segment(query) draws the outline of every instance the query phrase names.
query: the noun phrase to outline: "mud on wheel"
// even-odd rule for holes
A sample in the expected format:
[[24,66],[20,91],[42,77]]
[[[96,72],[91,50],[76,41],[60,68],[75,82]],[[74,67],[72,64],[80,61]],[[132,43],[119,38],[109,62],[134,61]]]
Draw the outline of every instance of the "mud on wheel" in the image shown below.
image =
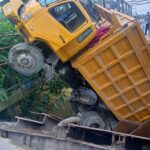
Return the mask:
[[8,57],[10,66],[19,73],[24,75],[27,76],[32,76],[34,74],[38,73],[43,68],[44,64],[44,58],[42,53],[40,49],[36,47],[30,45],[26,43],[20,43],[16,45],[9,51]]
[[105,129],[106,126],[104,120],[100,117],[98,113],[94,111],[91,111],[83,113],[81,120],[81,125],[84,126],[90,127],[97,128]]

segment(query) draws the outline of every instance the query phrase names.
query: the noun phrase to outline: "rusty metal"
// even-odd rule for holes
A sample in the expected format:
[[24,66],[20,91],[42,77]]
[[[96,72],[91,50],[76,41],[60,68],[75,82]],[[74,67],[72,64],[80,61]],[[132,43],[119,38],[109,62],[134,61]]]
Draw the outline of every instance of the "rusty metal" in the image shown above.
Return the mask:
[[139,123],[135,122],[132,122],[127,120],[123,120],[117,124],[114,128],[113,130],[117,132],[118,130],[118,132],[127,133],[129,134],[139,126]]
[[0,125],[1,136],[4,138],[8,138],[22,145],[22,144],[26,145],[34,150],[49,150],[47,149],[54,150],[92,150],[109,150],[109,147],[97,145],[96,144],[88,143],[83,141],[75,140],[68,138],[62,138],[51,136],[50,134],[28,129],[19,128],[5,125],[1,126]]
[[88,127],[84,127],[76,125],[70,125],[69,128],[69,133],[68,131],[69,136],[75,139],[81,140],[92,143],[100,145],[107,145],[112,147],[110,148],[114,148],[114,145],[116,149],[122,146],[123,147],[119,150],[127,149],[128,150],[144,150],[143,147],[148,146],[149,150],[150,148],[150,138],[143,137],[127,134],[122,133],[118,132],[105,130],[101,129],[90,128]]
[[54,116],[43,113],[39,113],[31,112],[32,114],[32,118],[35,120],[29,119],[28,119],[20,117],[15,117],[17,118],[17,122],[16,127],[19,127],[29,129],[37,130],[46,131],[50,134],[51,133],[52,135],[53,129],[56,125],[57,127],[57,124],[63,119],[55,117]]
[[150,121],[148,121],[142,124],[131,133],[134,135],[143,136],[143,135],[150,138]]
[[145,147],[146,147],[150,148],[150,138],[141,137],[122,133],[111,131],[105,130],[86,127],[81,126],[77,125],[72,125],[74,124],[67,126],[58,128],[57,125],[62,119],[51,115],[36,113],[32,112],[32,118],[34,119],[29,119],[18,117],[17,118],[17,122],[12,124],[0,123],[0,136],[4,138],[8,138],[22,145],[23,144],[33,149],[34,150],[48,150],[46,149],[55,150],[91,150],[114,150],[118,149],[123,150],[123,149],[134,150],[141,150]]
[[126,120],[123,120],[112,130],[116,131],[129,134],[131,135],[135,135],[143,137],[147,137],[150,138],[150,121],[148,121],[144,123],[139,124],[138,122],[134,122]]

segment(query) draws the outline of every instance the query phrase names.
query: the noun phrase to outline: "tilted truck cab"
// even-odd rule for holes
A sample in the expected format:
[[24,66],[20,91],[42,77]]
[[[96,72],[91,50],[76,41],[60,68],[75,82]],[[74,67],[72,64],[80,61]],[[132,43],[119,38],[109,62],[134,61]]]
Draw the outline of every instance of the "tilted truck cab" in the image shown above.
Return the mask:
[[[72,0],[62,0],[48,1],[46,5],[44,5],[44,1],[40,2],[41,1],[37,2],[36,0],[31,0],[22,7],[21,12],[17,14],[19,15],[16,17],[20,18],[21,25],[17,26],[21,34],[23,34],[27,41],[27,42],[32,43],[37,40],[42,41],[48,45],[51,49],[53,51],[54,51],[63,62],[67,61],[84,48],[94,37],[96,33],[96,30],[90,18],[79,2]],[[6,6],[5,8],[4,6],[4,12],[8,12],[5,10]],[[5,13],[8,18],[9,16],[10,15]],[[14,3],[10,3],[10,6]],[[12,9],[13,9],[13,5],[12,5]]]

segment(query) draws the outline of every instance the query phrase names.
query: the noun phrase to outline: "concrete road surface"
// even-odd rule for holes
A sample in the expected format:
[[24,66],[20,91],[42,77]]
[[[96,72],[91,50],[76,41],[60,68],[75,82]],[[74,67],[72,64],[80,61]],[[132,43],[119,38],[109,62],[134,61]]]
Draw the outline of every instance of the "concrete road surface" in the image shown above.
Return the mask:
[[15,142],[11,140],[2,138],[0,138],[0,150],[33,150],[25,146],[19,145]]

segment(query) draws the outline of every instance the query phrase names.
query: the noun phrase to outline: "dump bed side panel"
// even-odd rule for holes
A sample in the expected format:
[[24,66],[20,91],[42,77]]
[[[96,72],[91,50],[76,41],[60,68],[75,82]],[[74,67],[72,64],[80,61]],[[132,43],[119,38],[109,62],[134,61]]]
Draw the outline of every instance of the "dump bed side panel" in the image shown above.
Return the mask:
[[141,30],[138,24],[134,23],[129,23],[128,27],[122,29],[116,33],[115,33],[106,39],[98,43],[93,48],[89,49],[72,63],[73,67],[77,68],[84,77],[100,97],[119,120],[125,119],[135,121],[143,122],[150,119],[150,52],[150,48],[146,42],[144,35]]

